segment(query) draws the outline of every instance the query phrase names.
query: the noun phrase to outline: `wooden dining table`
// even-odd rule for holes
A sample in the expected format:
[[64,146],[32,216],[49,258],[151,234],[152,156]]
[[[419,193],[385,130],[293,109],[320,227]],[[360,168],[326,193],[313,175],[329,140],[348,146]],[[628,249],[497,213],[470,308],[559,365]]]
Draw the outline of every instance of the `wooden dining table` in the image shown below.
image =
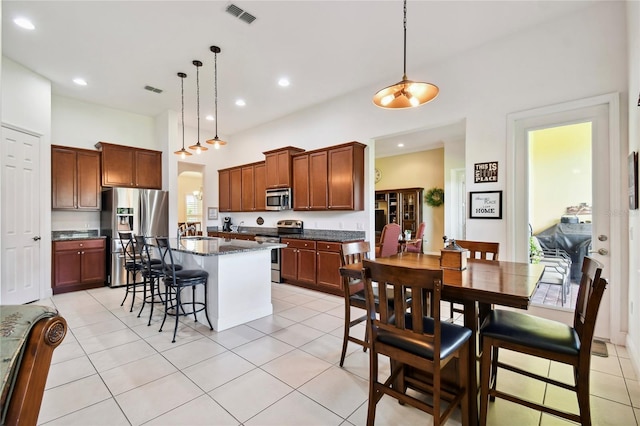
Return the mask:
[[[478,384],[477,380],[477,338],[480,319],[486,315],[493,305],[524,309],[528,308],[532,295],[544,271],[544,265],[520,262],[468,259],[466,269],[462,270],[445,269],[440,267],[440,257],[436,255],[403,252],[393,256],[374,259],[379,264],[422,269],[443,269],[443,279],[442,300],[455,302],[464,305],[464,326],[472,331],[469,347],[469,389],[476,389],[473,395],[477,395]],[[341,275],[357,279],[362,277],[362,263],[355,263],[340,268]],[[469,409],[470,424],[474,425],[478,423],[478,404],[477,397],[471,397]]]

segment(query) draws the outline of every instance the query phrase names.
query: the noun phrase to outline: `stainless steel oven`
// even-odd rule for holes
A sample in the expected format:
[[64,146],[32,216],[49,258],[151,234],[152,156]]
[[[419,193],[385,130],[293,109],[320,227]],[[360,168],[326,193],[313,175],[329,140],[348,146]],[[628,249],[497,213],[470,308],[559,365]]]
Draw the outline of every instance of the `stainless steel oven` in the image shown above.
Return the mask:
[[[271,249],[271,282],[281,283],[280,272],[280,249]],[[255,237],[255,241],[261,242],[274,243],[280,243],[280,238],[272,236],[259,236],[259,235]]]

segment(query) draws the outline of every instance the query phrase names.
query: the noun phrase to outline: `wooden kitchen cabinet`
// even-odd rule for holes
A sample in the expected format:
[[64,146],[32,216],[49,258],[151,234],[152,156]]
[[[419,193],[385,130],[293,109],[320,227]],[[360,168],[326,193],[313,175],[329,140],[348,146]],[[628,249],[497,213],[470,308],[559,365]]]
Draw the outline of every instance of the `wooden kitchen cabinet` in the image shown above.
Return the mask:
[[292,165],[291,156],[296,153],[303,152],[303,149],[292,147],[287,147],[276,150],[264,152],[265,156],[266,170],[266,188],[290,188],[292,185]]
[[52,289],[54,294],[100,287],[104,285],[106,278],[106,238],[95,239],[64,241],[53,241],[53,270]]
[[100,210],[101,204],[100,186],[101,182],[100,163],[100,152],[59,146],[52,146],[52,209],[77,210],[93,211]]
[[339,146],[333,147],[328,150],[328,209],[337,210],[364,210],[364,150],[366,146],[357,142],[352,142]]
[[261,162],[254,165],[254,194],[255,192],[254,201],[254,206],[256,211],[266,211],[266,162]]
[[230,183],[230,170],[226,169],[226,170],[218,170],[219,180],[219,212],[231,212]]
[[99,142],[96,147],[102,150],[102,186],[111,187],[129,187],[155,189],[162,189],[162,152],[118,145],[103,142]]
[[320,287],[326,287],[327,291],[338,294],[342,292],[342,280],[339,271],[341,264],[341,243],[322,241],[318,241],[316,245],[317,249],[316,255],[317,261],[316,284]]
[[322,150],[297,155],[292,157],[293,169],[293,206],[294,210],[327,210],[327,151]]
[[292,281],[296,283],[306,284],[308,286],[315,286],[316,282],[316,242],[312,240],[292,239],[284,238],[280,241],[288,246],[282,249],[281,254],[281,277],[285,282]]
[[364,210],[364,150],[366,146],[357,142],[349,143],[313,151],[297,154],[292,157],[293,167],[293,178],[294,210]]
[[239,167],[230,170],[230,211],[234,212],[238,212],[242,211],[242,169]]
[[265,194],[266,190],[265,183],[265,162],[258,163],[248,164],[241,167],[241,211],[251,211],[266,210],[266,198]]

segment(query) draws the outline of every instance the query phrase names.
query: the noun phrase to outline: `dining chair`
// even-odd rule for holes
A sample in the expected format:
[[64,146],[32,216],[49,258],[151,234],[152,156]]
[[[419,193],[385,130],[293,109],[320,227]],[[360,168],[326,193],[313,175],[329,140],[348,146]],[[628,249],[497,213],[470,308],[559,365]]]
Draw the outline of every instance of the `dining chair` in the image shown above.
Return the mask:
[[138,275],[143,268],[140,249],[136,247],[135,241],[132,232],[118,232],[122,248],[124,259],[124,267],[126,271],[126,292],[121,304],[122,307],[130,292],[132,293],[130,312],[132,312],[136,296],[136,291],[138,287],[145,287],[145,282],[137,281]]
[[[157,237],[156,241],[164,274],[163,281],[165,285],[165,293],[164,297],[165,303],[164,316],[159,331],[161,331],[165,323],[167,316],[171,315],[175,317],[175,322],[172,343],[175,343],[175,340],[180,316],[185,316],[192,315],[197,323],[197,313],[204,311],[206,319],[209,325],[211,330],[214,330],[208,315],[208,272],[202,269],[183,269],[177,268],[169,242],[168,238],[164,237]],[[183,301],[182,292],[186,287],[191,287],[192,291],[190,300]],[[202,286],[204,292],[203,301],[196,301],[196,287]],[[188,309],[190,304],[191,310]]]
[[[486,319],[480,330],[483,348],[481,359],[481,381],[480,424],[484,426],[487,422],[487,412],[489,400],[493,401],[496,397],[537,410],[574,421],[586,426],[591,425],[589,392],[591,348],[595,325],[601,300],[608,281],[600,277],[603,267],[595,260],[585,256],[582,266],[582,272],[574,318],[572,326],[559,322],[515,311],[493,310]],[[498,367],[575,392],[578,400],[579,414],[571,413],[523,399],[496,389]],[[503,348],[513,351],[573,366],[574,385],[569,384],[536,374],[499,361],[499,348]]]
[[[442,289],[442,269],[428,270],[381,264],[368,260],[363,260],[363,273],[367,311],[367,323],[370,339],[370,368],[367,425],[372,426],[375,420],[377,402],[386,394],[432,415],[434,426],[445,422],[456,407],[460,407],[463,426],[468,424],[469,399],[476,396],[468,391],[468,351],[469,339],[472,333],[468,328],[440,321],[440,297]],[[378,377],[378,355],[384,355],[391,360],[391,375],[381,382]],[[457,359],[458,375],[452,383],[446,383],[442,380],[444,368]],[[376,315],[376,306],[373,288],[374,281],[378,285],[379,315]],[[415,369],[429,376],[429,381],[418,379],[416,374],[405,374]],[[432,399],[418,398],[414,392],[432,396]],[[410,291],[413,296],[409,301],[401,296]],[[393,297],[393,312],[389,307],[389,295]]]
[[[469,258],[495,261],[499,261],[499,243],[497,242],[474,241],[468,240],[455,240],[456,245],[468,250],[468,254]],[[454,320],[454,313],[463,314],[464,310],[462,307],[456,306],[455,302],[450,302],[450,315],[449,319],[452,323]]]
[[[363,346],[363,352],[368,347],[366,330],[364,340],[358,338],[350,334],[350,329],[356,325],[365,321],[367,317],[363,315],[355,319],[351,320],[351,308],[353,307],[366,310],[366,303],[364,293],[364,285],[362,279],[355,279],[343,276],[343,293],[345,305],[344,320],[344,329],[342,351],[340,361],[340,366],[343,366],[348,343],[350,341]],[[356,263],[360,263],[365,259],[369,259],[370,245],[368,241],[355,241],[341,244],[341,252],[342,266]]]
[[424,232],[426,228],[426,222],[421,222],[419,226],[418,231],[415,237],[417,241],[414,243],[407,243],[405,249],[406,252],[422,253],[422,243]]
[[380,241],[380,245],[376,249],[376,257],[388,257],[394,255],[398,253],[398,245],[399,237],[401,233],[401,228],[398,224],[394,223],[390,223],[385,225],[382,231]]

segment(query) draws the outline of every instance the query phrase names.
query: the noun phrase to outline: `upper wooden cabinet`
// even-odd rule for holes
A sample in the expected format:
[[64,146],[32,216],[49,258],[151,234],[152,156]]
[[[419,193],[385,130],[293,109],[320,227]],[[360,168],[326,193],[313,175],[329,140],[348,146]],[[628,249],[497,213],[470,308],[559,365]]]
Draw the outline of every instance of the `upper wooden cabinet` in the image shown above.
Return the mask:
[[264,152],[266,165],[266,188],[290,188],[292,185],[291,177],[292,173],[292,167],[291,156],[294,154],[305,151],[303,149],[292,147],[281,148],[281,149]]
[[265,186],[265,162],[259,162],[217,171],[219,174],[219,212],[261,211],[266,209]]
[[356,141],[319,150],[293,155],[293,180],[294,210],[364,210],[364,150],[366,146]]
[[162,189],[162,152],[111,144],[104,142],[100,142],[95,146],[102,151],[102,186],[113,187],[128,187],[158,189]]
[[52,209],[79,210],[100,210],[101,206],[100,185],[100,152],[59,146],[52,146]]

